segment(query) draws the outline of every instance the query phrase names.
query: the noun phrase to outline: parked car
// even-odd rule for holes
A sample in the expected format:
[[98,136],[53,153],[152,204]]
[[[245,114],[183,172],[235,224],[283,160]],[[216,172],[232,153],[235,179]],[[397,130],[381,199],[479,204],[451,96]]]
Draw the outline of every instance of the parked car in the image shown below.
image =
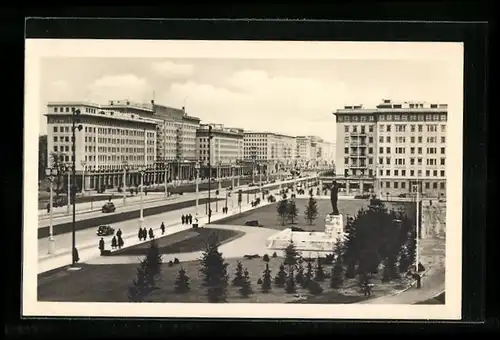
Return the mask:
[[105,236],[114,235],[115,229],[108,225],[100,225],[102,226],[98,226],[96,234],[98,235],[96,236]]
[[248,186],[251,187],[255,186],[255,183],[249,183]]
[[402,193],[403,194],[399,194],[398,197],[401,198],[405,198],[408,196],[406,194]]
[[355,195],[354,198],[357,199],[368,199],[370,198],[370,194],[358,194],[360,195]]
[[253,226],[257,227],[260,226],[258,220],[250,220],[252,221],[247,221],[245,222],[245,226]]
[[113,202],[106,202],[102,207],[102,212],[104,213],[108,213],[115,212],[116,208]]

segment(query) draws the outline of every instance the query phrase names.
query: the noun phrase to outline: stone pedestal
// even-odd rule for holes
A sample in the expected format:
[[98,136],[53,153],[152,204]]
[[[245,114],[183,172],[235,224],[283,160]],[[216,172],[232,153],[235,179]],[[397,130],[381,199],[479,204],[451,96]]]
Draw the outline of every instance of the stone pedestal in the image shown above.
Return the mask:
[[328,237],[333,239],[342,238],[344,234],[344,232],[343,215],[333,215],[329,214],[326,216],[325,223],[325,233]]

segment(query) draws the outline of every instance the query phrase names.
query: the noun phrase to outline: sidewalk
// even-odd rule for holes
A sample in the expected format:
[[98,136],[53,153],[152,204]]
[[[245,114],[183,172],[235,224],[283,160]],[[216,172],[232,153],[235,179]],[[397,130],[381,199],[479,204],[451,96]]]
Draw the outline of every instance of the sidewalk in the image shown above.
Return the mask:
[[[64,249],[56,255],[46,255],[38,258],[38,274],[51,270],[69,265],[71,262],[71,253],[70,249]],[[101,257],[95,240],[78,246],[80,260],[79,263],[82,263],[94,258],[107,259],[111,257]],[[177,221],[177,222],[166,223],[165,235],[161,235],[160,225],[157,223],[153,225],[148,225],[146,220],[145,227],[148,229],[152,227],[156,236],[163,237],[185,230],[192,228],[192,225],[183,225]],[[137,237],[137,230],[134,230],[134,232],[124,233],[122,237],[125,244],[125,248],[134,246],[149,241],[139,241]],[[227,214],[223,214],[220,210],[218,213],[214,213],[211,219],[211,223],[223,218],[240,213],[239,212],[239,207],[235,206],[234,208],[230,208]],[[203,227],[208,223],[208,216],[199,216],[199,227]],[[252,208],[250,205],[244,205],[241,210],[242,213],[246,211],[254,209],[259,207]],[[258,205],[261,207],[269,203]]]

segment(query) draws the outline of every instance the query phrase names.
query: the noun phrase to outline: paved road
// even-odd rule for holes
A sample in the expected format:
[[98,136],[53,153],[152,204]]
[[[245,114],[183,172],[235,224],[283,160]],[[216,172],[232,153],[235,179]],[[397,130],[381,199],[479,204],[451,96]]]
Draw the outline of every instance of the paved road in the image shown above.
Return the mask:
[[[71,262],[71,234],[66,234],[56,237],[56,247],[58,251],[56,255],[46,255],[48,248],[47,239],[38,240],[38,274],[67,265]],[[195,215],[195,208],[191,207],[162,214],[146,217],[144,225],[146,228],[153,227],[156,236],[161,234],[159,227],[163,221],[166,226],[166,235],[168,235],[191,228],[187,225],[181,225],[180,220],[180,215],[190,213]],[[92,263],[117,258],[121,258],[121,256],[104,257],[99,256],[98,243],[99,239],[95,234],[95,229],[91,229],[76,232],[77,247],[79,251],[80,262],[85,262]],[[125,246],[131,246],[139,243],[137,236],[137,232],[139,223],[138,219],[128,221],[119,223],[113,225],[114,228],[122,230]],[[207,219],[204,215],[204,208],[200,207],[199,214],[200,227],[207,223]],[[232,210],[228,213],[238,213],[237,201],[237,197],[233,197],[234,203],[227,206]],[[211,208],[214,213],[212,220],[216,220],[229,215],[222,215],[221,211],[215,213],[215,204]],[[106,248],[109,249],[112,237],[105,237]],[[248,205],[242,206],[242,211],[253,209]],[[138,257],[134,257],[136,262]]]

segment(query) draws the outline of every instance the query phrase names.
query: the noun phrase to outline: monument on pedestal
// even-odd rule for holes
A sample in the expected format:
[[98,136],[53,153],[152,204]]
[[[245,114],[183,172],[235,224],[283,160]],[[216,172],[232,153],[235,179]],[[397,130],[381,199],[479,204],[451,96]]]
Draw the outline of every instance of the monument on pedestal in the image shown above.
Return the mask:
[[332,184],[330,196],[330,199],[332,207],[332,212],[326,216],[325,223],[325,233],[329,235],[330,237],[335,238],[342,238],[344,233],[343,216],[339,212],[337,204],[338,202],[338,186],[335,180]]

